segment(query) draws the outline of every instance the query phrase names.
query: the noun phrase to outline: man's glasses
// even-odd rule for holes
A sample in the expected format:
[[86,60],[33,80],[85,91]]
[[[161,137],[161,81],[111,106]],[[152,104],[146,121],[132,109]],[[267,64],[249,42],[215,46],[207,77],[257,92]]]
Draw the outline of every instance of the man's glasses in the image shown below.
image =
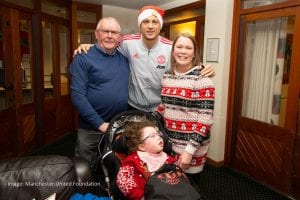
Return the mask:
[[101,29],[97,31],[99,31],[99,32],[105,35],[107,35],[111,34],[111,36],[116,36],[120,34],[120,32],[118,31],[104,30]]
[[161,131],[157,131],[157,132],[152,133],[149,135],[144,137],[139,143],[141,144],[142,143],[149,138],[155,138],[156,136],[160,137],[164,136],[163,135]]

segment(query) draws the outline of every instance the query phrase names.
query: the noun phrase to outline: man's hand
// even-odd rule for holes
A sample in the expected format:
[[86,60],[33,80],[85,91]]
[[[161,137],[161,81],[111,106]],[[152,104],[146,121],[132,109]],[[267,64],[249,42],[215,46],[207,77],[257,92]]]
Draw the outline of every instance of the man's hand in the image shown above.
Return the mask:
[[203,67],[201,71],[201,75],[205,76],[206,77],[213,77],[215,76],[215,72],[213,66],[211,65],[205,65],[207,66],[202,65],[202,67]]
[[109,123],[105,122],[104,123],[100,125],[98,129],[101,133],[105,133],[109,125]]
[[89,50],[91,46],[92,48],[93,44],[82,44],[76,49],[75,49],[73,53],[73,57],[78,54],[81,54],[83,50],[84,53],[87,53]]

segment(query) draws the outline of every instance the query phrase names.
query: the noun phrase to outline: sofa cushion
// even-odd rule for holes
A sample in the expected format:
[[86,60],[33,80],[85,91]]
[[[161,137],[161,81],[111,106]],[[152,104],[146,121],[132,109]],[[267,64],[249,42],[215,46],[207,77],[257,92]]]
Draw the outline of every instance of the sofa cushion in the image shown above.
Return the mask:
[[45,199],[55,192],[56,194],[56,199],[61,199],[65,200],[75,193],[76,183],[76,174],[72,160],[67,157],[54,155],[56,156],[34,156],[18,158],[0,161],[0,199],[14,199],[18,200],[39,199]]

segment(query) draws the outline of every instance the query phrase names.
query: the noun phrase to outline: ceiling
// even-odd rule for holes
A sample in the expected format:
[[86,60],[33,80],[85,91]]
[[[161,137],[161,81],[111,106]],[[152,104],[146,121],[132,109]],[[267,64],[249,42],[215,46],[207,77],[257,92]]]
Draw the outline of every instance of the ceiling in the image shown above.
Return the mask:
[[154,5],[162,7],[164,9],[168,9],[184,5],[194,2],[198,1],[200,0],[71,0],[80,2],[96,4],[101,4],[119,7],[127,8],[137,10],[146,5]]

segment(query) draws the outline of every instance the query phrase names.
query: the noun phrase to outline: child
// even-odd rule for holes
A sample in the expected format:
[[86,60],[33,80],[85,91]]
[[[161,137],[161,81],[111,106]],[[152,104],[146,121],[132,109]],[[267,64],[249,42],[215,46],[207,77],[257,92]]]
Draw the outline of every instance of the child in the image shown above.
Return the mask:
[[145,185],[149,177],[157,170],[165,164],[170,163],[175,163],[176,159],[172,157],[163,152],[164,143],[160,132],[156,126],[154,122],[148,121],[141,122],[130,122],[125,128],[124,132],[127,142],[128,150],[129,155],[123,160],[119,171],[117,175],[116,182],[118,187],[125,197],[131,200],[139,200],[143,199]]

